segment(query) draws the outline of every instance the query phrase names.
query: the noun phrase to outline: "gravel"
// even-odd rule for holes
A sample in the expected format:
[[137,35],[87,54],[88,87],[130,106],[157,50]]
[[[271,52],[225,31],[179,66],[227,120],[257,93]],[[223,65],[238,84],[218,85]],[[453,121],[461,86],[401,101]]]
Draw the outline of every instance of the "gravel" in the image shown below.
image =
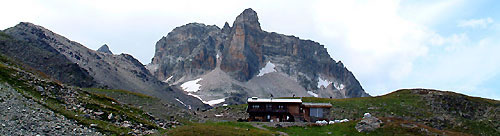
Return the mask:
[[49,135],[53,136],[58,135],[89,135],[93,136],[102,134],[95,129],[86,127],[78,124],[76,121],[68,119],[65,117],[50,110],[30,99],[25,98],[18,92],[8,85],[0,82],[0,106],[4,110],[0,110],[0,135],[33,135],[31,136],[39,135]]

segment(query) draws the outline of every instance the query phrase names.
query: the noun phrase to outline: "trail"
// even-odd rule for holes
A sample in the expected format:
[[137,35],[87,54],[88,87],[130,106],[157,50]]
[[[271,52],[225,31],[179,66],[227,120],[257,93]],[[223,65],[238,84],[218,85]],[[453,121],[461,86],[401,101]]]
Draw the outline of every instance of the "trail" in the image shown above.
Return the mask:
[[[264,124],[258,123],[248,123],[255,127],[260,129],[270,131],[270,130],[262,126]],[[288,134],[284,132],[279,131],[275,131],[277,132],[281,135],[279,136],[288,136]]]

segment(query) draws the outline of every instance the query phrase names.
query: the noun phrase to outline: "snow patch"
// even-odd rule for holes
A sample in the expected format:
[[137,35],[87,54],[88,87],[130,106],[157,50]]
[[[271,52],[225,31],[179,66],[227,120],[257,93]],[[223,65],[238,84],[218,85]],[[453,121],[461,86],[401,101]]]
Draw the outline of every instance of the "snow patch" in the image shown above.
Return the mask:
[[328,85],[332,83],[333,82],[326,80],[328,79],[323,79],[320,77],[318,77],[318,88],[322,88],[320,87],[322,86],[326,88]]
[[200,99],[202,98],[197,95],[190,93],[187,94],[191,96],[192,96],[202,101],[204,100]]
[[205,101],[199,96],[191,93],[188,93],[188,95],[192,96],[202,101],[202,102],[211,106],[221,103],[225,101],[225,98],[217,99],[213,100]]
[[202,102],[211,106],[221,103],[225,101],[225,98],[220,98],[222,99],[217,99],[208,101],[204,101]]
[[188,81],[182,84],[181,87],[184,91],[189,92],[196,92],[200,90],[201,85],[197,83],[203,79],[201,78],[198,79],[190,81]]
[[167,81],[169,81],[174,77],[172,76],[171,76],[162,82],[167,83],[169,82]]
[[175,98],[177,101],[185,106],[188,106],[186,104],[177,98]]
[[311,91],[307,91],[307,93],[315,97],[319,97],[317,96],[319,95]]
[[341,83],[340,84],[335,82],[334,85],[334,86],[337,90],[341,90],[345,88],[345,85]]
[[258,75],[256,76],[262,76],[268,73],[276,72],[275,67],[275,65],[269,61],[268,62],[265,66],[266,67],[264,67],[260,70]]

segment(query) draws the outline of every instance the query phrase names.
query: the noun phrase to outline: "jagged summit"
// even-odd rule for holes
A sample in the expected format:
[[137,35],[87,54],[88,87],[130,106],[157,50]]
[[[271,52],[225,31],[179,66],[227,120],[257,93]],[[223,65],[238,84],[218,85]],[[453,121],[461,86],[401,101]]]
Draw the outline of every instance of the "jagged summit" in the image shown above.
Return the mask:
[[211,25],[201,25],[197,23],[191,23],[174,29],[156,43],[156,51],[152,62],[148,66],[151,73],[159,79],[172,85],[181,86],[189,94],[197,97],[205,102],[214,101],[229,103],[244,103],[245,98],[251,96],[266,97],[272,94],[277,97],[306,96],[328,97],[339,98],[362,97],[370,96],[363,89],[352,73],[340,63],[332,59],[322,44],[309,40],[303,40],[297,37],[262,31],[256,11],[249,8],[238,15],[231,26],[226,22],[222,28]]
[[246,9],[239,15],[238,15],[233,24],[233,28],[239,26],[239,25],[243,25],[246,27],[250,27],[259,30],[261,30],[259,21],[257,14],[253,9],[249,8],[247,9]]
[[113,54],[110,50],[107,44],[102,45],[97,51],[100,52],[111,54]]
[[225,33],[226,34],[230,32],[231,30],[231,28],[228,22],[225,22],[225,23],[222,29],[222,33]]

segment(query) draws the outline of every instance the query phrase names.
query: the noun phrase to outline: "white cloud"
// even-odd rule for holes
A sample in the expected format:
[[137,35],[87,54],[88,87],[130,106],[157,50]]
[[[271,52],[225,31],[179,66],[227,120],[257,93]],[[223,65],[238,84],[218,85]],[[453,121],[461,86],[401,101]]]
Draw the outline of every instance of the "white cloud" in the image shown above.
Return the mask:
[[[499,99],[499,96],[492,96],[480,91],[489,90],[492,94],[493,92],[483,85],[486,81],[495,80],[493,78],[500,75],[500,63],[498,60],[500,56],[497,52],[500,48],[500,40],[496,40],[495,36],[485,37],[478,41],[458,46],[456,44],[454,50],[443,49],[437,54],[430,55],[421,59],[425,62],[425,66],[419,67],[406,79],[405,84],[411,87],[419,87],[432,88],[456,91],[467,94],[479,96]],[[452,44],[451,42],[445,44]]]
[[[365,83],[369,82],[373,82],[373,77],[378,77],[378,80],[387,80],[391,81],[401,79],[408,75],[412,70],[414,60],[419,57],[427,54],[428,50],[427,43],[433,36],[434,32],[419,24],[407,20],[398,14],[400,6],[399,1],[323,1],[316,4],[315,20],[317,29],[324,36],[320,42],[325,44],[333,58],[342,60],[355,74],[359,78]],[[370,86],[366,88],[372,89]]]
[[[423,12],[411,12],[414,10],[402,9],[409,7],[403,5],[398,1],[323,1],[316,3],[315,21],[316,31],[321,32],[319,42],[325,44],[333,58],[342,60],[361,82],[366,91],[374,95],[381,95],[400,88],[431,88],[458,91],[462,93],[490,97],[473,92],[477,90],[486,90],[479,85],[485,81],[489,80],[500,71],[498,67],[499,62],[491,61],[491,58],[500,58],[500,56],[494,54],[500,44],[483,39],[481,42],[472,38],[465,32],[460,32],[443,35],[443,33],[429,26],[436,23],[452,13],[454,8],[464,3],[460,0],[440,2],[421,7],[412,7],[416,9],[432,8]],[[487,18],[482,21],[489,25],[494,21]],[[424,19],[419,17],[429,17]]]
[[489,25],[494,23],[494,20],[492,18],[488,17],[489,18],[476,19],[464,20],[459,22],[457,26],[459,27],[463,27],[480,28],[487,28]]

